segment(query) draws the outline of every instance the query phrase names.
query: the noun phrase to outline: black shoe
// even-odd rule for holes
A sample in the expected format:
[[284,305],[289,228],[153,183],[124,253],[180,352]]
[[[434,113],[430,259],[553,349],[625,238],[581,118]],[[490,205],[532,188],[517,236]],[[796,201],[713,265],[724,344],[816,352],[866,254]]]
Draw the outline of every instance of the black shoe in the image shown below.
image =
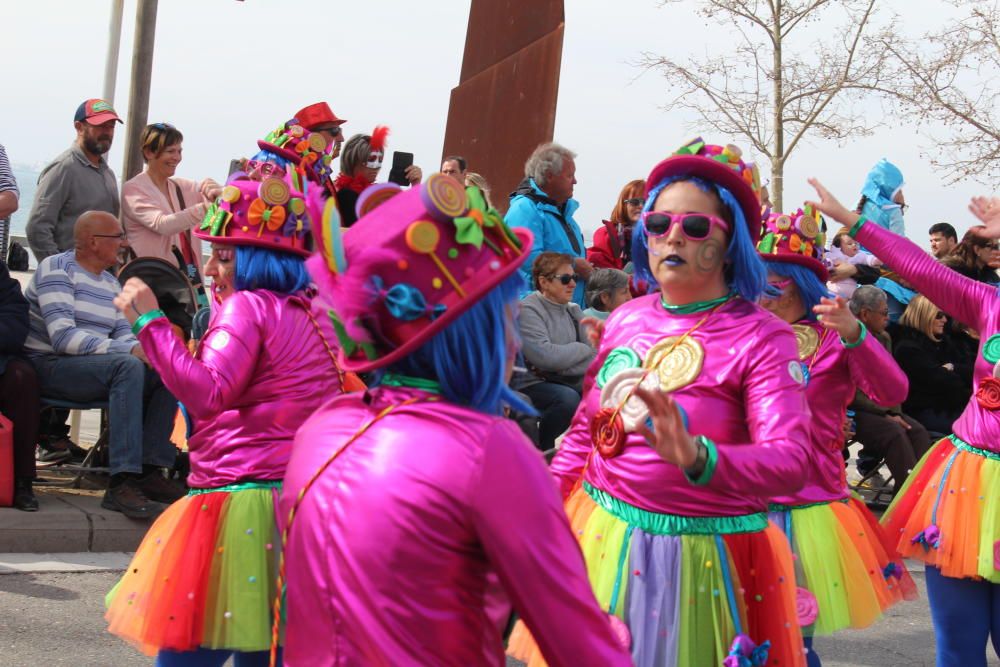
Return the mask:
[[68,462],[72,459],[72,455],[70,451],[66,449],[59,450],[49,449],[47,445],[39,443],[36,449],[36,461],[41,464],[51,465]]
[[69,452],[72,461],[76,463],[81,463],[89,451],[81,447],[74,442],[67,436],[63,436],[58,438],[48,440],[40,441],[40,445],[52,452],[65,451]]
[[139,484],[138,480],[130,478],[125,480],[116,486],[108,488],[101,502],[101,506],[106,509],[123,513],[127,517],[135,519],[153,519],[166,509],[166,505],[150,500],[143,492]]
[[157,469],[136,480],[137,484],[147,498],[160,503],[171,504],[186,495],[186,490],[178,483],[168,479]]
[[28,512],[38,511],[39,505],[37,498],[33,493],[32,480],[28,479],[16,479],[14,488],[13,507],[20,510]]

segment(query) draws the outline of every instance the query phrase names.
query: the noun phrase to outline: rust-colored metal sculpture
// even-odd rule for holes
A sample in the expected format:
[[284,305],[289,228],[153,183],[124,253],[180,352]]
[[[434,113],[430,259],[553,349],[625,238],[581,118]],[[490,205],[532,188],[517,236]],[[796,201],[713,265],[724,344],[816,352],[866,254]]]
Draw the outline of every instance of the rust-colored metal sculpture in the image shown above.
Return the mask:
[[490,182],[492,203],[503,213],[507,207],[507,195],[523,177],[524,162],[536,146],[553,138],[565,18],[563,0],[472,0],[460,84],[452,89],[443,155],[458,154],[467,158],[470,170],[480,173]]

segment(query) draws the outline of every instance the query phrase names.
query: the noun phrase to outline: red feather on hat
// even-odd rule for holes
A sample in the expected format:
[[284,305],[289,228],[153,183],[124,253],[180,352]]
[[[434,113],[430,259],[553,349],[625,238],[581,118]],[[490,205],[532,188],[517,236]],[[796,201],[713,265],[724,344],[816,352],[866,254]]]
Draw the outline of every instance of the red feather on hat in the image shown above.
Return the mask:
[[389,126],[379,125],[374,130],[371,136],[370,145],[370,150],[384,152],[385,142],[390,132]]

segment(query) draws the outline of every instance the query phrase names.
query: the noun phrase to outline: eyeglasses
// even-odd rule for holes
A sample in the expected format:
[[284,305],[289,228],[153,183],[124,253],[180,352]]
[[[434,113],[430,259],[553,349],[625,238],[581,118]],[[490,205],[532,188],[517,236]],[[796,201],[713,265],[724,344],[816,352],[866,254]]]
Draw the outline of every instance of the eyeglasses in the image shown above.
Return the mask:
[[92,234],[93,237],[104,238],[112,238],[117,239],[121,241],[126,239],[126,234],[123,232],[118,234]]
[[935,315],[935,319],[944,319],[947,317],[945,313],[941,312],[939,312]]
[[646,234],[650,237],[658,237],[665,236],[670,230],[673,224],[677,222],[681,224],[682,233],[690,240],[703,240],[707,238],[713,226],[719,226],[726,232],[730,230],[729,223],[715,216],[699,213],[689,213],[677,214],[655,211],[650,211],[643,214],[642,218]]
[[581,276],[577,274],[561,274],[557,275],[553,274],[548,277],[553,280],[558,280],[563,286],[567,285],[571,282],[577,283],[581,280]]
[[644,201],[642,198],[627,198],[622,201],[627,205],[635,206],[639,206],[643,205]]

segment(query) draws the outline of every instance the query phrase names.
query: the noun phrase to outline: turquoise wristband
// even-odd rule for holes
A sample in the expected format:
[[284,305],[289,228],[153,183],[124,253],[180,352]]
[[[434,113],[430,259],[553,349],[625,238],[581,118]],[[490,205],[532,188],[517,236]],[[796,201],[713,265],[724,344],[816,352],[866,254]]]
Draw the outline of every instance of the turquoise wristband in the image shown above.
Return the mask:
[[839,338],[843,346],[847,349],[852,349],[861,345],[867,337],[867,329],[863,322],[859,320],[858,321],[860,328],[860,333],[858,337],[858,340],[853,343],[848,342],[842,338]]
[[684,474],[690,483],[700,486],[708,485],[714,473],[718,459],[718,454],[716,444],[705,436],[698,436],[696,440],[706,451],[706,456],[703,468],[698,476],[692,477],[685,469]]
[[132,324],[132,331],[134,335],[138,336],[139,332],[152,320],[162,317],[166,317],[165,313],[160,309],[156,309],[143,314]]
[[854,224],[848,232],[848,233],[851,238],[855,238],[861,228],[867,220],[862,215]]

